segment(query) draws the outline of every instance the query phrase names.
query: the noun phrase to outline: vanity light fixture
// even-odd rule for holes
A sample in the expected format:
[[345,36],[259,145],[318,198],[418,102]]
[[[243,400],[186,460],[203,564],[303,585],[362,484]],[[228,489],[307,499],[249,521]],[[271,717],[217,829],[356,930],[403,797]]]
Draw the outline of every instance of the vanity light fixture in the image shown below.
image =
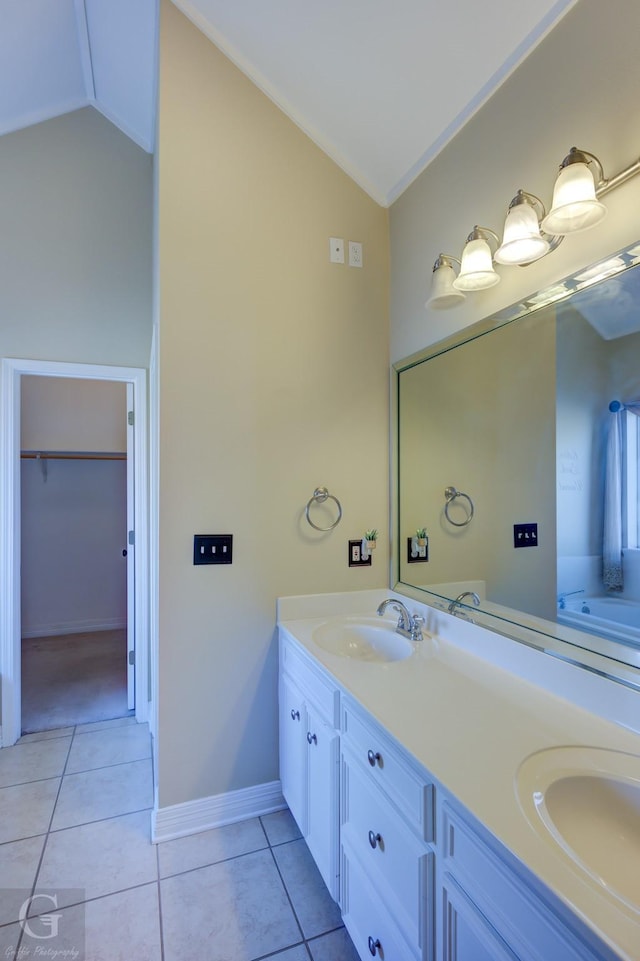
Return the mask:
[[520,189],[510,203],[504,227],[502,243],[494,255],[495,262],[505,265],[526,265],[543,257],[561,241],[562,237],[543,237],[540,228],[540,221],[547,215],[543,202],[536,196]]
[[460,271],[457,278],[453,282],[454,288],[459,291],[473,291],[487,289],[497,284],[501,280],[493,266],[493,256],[489,240],[493,241],[497,247],[500,240],[493,230],[475,225],[472,231],[469,235],[463,252]]
[[458,258],[441,253],[436,260],[433,267],[430,295],[424,307],[436,309],[446,309],[457,306],[466,299],[466,295],[453,287],[456,276],[452,261],[460,265]]
[[[556,248],[567,234],[587,229],[601,221],[607,212],[600,200],[602,196],[640,173],[640,158],[610,178],[605,178],[601,162],[595,155],[585,150],[573,147],[562,162],[554,189],[552,209],[547,215],[543,202],[534,194],[520,189],[509,205],[502,242],[491,229],[476,226],[467,239],[461,262],[448,254],[440,254],[433,267],[431,293],[424,308],[443,309],[459,305],[464,299],[464,292],[488,289],[500,281],[493,264],[525,266],[534,263]],[[456,277],[453,262],[461,264]]]
[[[542,222],[543,229],[554,234],[563,235],[588,229],[601,221],[606,214],[606,208],[597,198],[597,188],[606,185],[602,166],[598,158],[589,152],[573,147],[562,162],[554,187],[552,209]],[[594,165],[597,176],[597,183],[591,169],[590,165]]]

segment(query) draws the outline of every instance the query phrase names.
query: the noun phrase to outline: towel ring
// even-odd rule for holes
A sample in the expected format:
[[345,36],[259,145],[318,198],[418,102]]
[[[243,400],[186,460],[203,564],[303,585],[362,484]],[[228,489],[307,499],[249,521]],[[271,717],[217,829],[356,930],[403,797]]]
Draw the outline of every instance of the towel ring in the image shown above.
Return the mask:
[[[446,500],[444,511],[446,518],[453,526],[460,527],[467,526],[471,521],[474,515],[474,506],[473,502],[468,494],[458,491],[454,486],[450,486],[445,489],[444,493]],[[452,520],[449,514],[449,506],[458,498],[464,498],[468,503],[469,512],[466,519],[460,522]]]
[[[342,508],[340,502],[335,496],[330,494],[327,488],[320,487],[315,489],[313,494],[306,506],[305,511],[306,518],[311,527],[319,531],[324,532],[333,530],[338,524],[342,517]],[[327,527],[320,527],[311,520],[310,513],[310,508],[313,503],[323,503],[328,500],[333,500],[337,506],[338,511],[338,515],[334,523]]]

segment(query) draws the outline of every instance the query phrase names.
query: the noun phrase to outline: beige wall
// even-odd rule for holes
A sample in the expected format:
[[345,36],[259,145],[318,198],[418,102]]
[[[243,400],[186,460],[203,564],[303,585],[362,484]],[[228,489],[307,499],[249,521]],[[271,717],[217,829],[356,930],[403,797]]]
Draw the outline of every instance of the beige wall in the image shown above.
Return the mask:
[[440,251],[460,256],[467,235],[476,223],[501,231],[508,203],[520,187],[535,193],[549,205],[558,164],[574,144],[598,154],[609,176],[633,161],[640,153],[640,58],[637,51],[640,32],[640,5],[621,0],[581,0],[391,208],[391,354],[394,361],[444,337],[599,258],[636,240],[640,234],[637,212],[640,207],[640,176],[606,197],[608,216],[598,228],[567,238],[556,252],[528,268],[499,268],[503,281],[491,290],[469,296],[463,307],[447,311],[425,311],[433,263]]
[[91,107],[0,137],[0,356],[141,367],[148,366],[151,336],[151,275],[152,159]]
[[[386,211],[378,207],[167,1],[161,7],[159,150],[160,416],[159,801],[162,806],[266,782],[278,777],[275,600],[280,595],[365,588],[387,584],[388,440],[388,228]],[[327,485],[343,502],[344,520],[331,535],[314,533],[303,518],[304,505],[318,485]],[[226,568],[192,566],[193,533],[234,534],[234,563]],[[383,532],[371,570],[347,568],[347,540],[374,526]],[[363,242],[363,270],[328,264],[328,238],[332,235]]]

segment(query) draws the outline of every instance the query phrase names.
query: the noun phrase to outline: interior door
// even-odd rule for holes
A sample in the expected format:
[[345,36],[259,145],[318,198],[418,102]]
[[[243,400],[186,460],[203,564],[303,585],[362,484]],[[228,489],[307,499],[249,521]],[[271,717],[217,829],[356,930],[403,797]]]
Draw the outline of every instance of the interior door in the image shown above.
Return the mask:
[[126,510],[127,532],[126,558],[127,570],[127,701],[129,710],[135,709],[135,566],[134,562],[135,540],[134,493],[134,473],[135,469],[134,456],[134,435],[135,427],[134,404],[134,385],[128,382],[127,387],[127,506]]

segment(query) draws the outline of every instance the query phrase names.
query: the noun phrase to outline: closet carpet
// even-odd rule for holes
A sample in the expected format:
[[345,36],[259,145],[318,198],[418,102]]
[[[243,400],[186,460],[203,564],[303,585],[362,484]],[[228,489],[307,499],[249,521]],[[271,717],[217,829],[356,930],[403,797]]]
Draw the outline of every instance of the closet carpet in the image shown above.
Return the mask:
[[23,639],[22,644],[22,733],[26,734],[119,717],[127,715],[126,631],[122,629],[105,631]]

